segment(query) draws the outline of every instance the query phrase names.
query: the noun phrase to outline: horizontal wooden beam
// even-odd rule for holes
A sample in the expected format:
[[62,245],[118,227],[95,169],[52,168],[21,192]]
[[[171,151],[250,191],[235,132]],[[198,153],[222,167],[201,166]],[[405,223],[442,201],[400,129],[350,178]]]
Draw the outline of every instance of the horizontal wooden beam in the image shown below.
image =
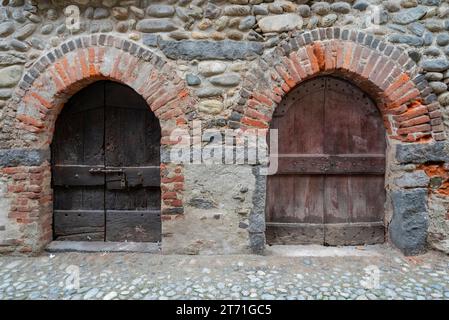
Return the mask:
[[278,155],[278,174],[385,174],[385,155],[359,154],[331,155],[301,154],[289,154],[287,155]]

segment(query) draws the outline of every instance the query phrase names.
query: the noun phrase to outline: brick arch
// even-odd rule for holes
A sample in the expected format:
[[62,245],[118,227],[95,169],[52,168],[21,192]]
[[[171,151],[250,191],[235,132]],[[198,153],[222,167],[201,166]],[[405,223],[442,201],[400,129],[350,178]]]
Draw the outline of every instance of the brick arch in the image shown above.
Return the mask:
[[268,128],[274,110],[288,92],[304,81],[319,75],[332,74],[345,78],[353,82],[375,99],[384,119],[389,137],[404,142],[413,142],[423,140],[445,140],[440,106],[435,95],[417,66],[403,50],[386,43],[369,34],[360,31],[336,28],[323,28],[303,33],[296,33],[265,54],[253,64],[244,80],[240,94],[240,98],[229,119],[229,126],[234,127],[249,127]]
[[41,56],[25,73],[7,107],[15,125],[11,139],[17,149],[18,155],[13,167],[3,169],[2,173],[8,176],[8,189],[11,206],[8,216],[20,226],[17,240],[11,246],[13,251],[38,253],[52,238],[53,195],[51,187],[51,172],[49,147],[52,140],[56,119],[68,99],[82,88],[98,80],[111,80],[125,84],[132,88],[145,99],[151,109],[158,118],[161,126],[161,165],[162,221],[169,220],[183,215],[184,174],[182,165],[167,163],[167,153],[170,147],[170,134],[173,128],[188,126],[184,115],[196,104],[185,83],[177,74],[174,67],[152,51],[132,41],[105,34],[76,37]]
[[167,141],[170,128],[186,124],[184,116],[188,108],[195,105],[185,83],[177,74],[173,65],[140,44],[122,38],[104,34],[96,34],[72,39],[62,44],[39,58],[24,75],[12,100],[17,106],[16,120],[19,131],[29,138],[30,134],[35,138],[31,139],[33,147],[44,147],[51,142],[56,119],[64,104],[71,96],[82,88],[98,80],[111,80],[128,85],[144,98],[160,122],[163,134],[161,144]]

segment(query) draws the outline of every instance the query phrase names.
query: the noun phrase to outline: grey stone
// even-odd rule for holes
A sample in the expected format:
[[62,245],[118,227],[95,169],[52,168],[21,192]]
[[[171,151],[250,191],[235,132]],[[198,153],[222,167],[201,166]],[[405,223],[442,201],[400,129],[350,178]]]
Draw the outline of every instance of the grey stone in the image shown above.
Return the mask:
[[109,17],[110,13],[108,9],[99,7],[94,10],[93,19],[104,19]]
[[13,33],[15,29],[14,27],[14,23],[12,22],[2,22],[4,23],[0,23],[0,35],[1,37],[5,37]]
[[443,74],[438,72],[427,72],[425,75],[426,80],[431,81],[439,81],[443,79]]
[[154,5],[150,5],[147,9],[147,13],[149,16],[161,18],[164,17],[170,17],[174,15],[175,11],[174,7],[169,5],[156,4]]
[[159,37],[160,37],[159,35],[151,34],[144,34],[142,38],[142,41],[144,45],[152,47],[157,47],[158,45]]
[[419,51],[411,50],[413,51],[409,51],[408,54],[411,59],[417,63],[421,58],[421,53]]
[[201,80],[198,76],[188,73],[190,74],[186,74],[186,81],[189,86],[196,86],[201,84]]
[[429,81],[429,85],[433,90],[436,94],[439,94],[447,91],[448,87],[444,82],[434,81],[430,82]]
[[209,114],[219,114],[223,109],[223,102],[222,102],[218,100],[203,100],[205,101],[201,101],[198,105],[198,110],[201,112]]
[[112,9],[112,15],[115,19],[120,20],[126,20],[128,17],[128,8],[120,7],[115,7],[113,8]]
[[357,10],[362,11],[366,10],[370,4],[368,1],[364,0],[358,0],[354,3],[353,8]]
[[150,33],[155,32],[164,32],[176,30],[178,28],[171,20],[167,19],[145,19],[140,21],[139,21],[136,26],[136,30],[142,32],[146,32]]
[[189,205],[196,208],[205,209],[211,209],[216,208],[216,204],[213,201],[206,199],[196,197],[191,199],[190,198]]
[[423,24],[418,22],[416,22],[409,24],[407,27],[411,32],[418,36],[423,36],[425,31],[425,28]]
[[235,86],[239,84],[241,79],[240,75],[237,73],[226,73],[226,74],[215,76],[210,78],[210,82],[215,85],[222,86]]
[[18,83],[21,78],[23,70],[22,66],[13,65],[15,66],[11,66],[0,69],[0,87],[9,87],[13,86]]
[[32,48],[39,50],[44,50],[47,42],[42,39],[37,37],[33,37],[29,42],[30,42]]
[[159,46],[163,53],[168,57],[172,59],[178,59],[191,60],[195,59],[202,60],[216,59],[223,60],[229,60],[244,59],[256,55],[262,54],[263,50],[263,45],[256,42],[234,41],[230,40],[216,41],[210,41],[204,40],[200,41],[184,40],[179,41],[160,41]]
[[54,28],[53,24],[49,23],[50,24],[46,24],[41,27],[41,33],[45,35],[47,35],[51,33],[54,29]]
[[429,60],[424,60],[421,65],[422,66],[424,70],[434,72],[441,72],[446,70],[449,69],[449,60],[445,59],[427,59]]
[[426,48],[423,52],[423,54],[427,56],[437,57],[441,55],[441,54],[440,50],[436,47],[432,47],[434,46]]
[[251,29],[247,36],[247,40],[250,41],[263,41],[266,39],[263,36]]
[[303,23],[302,18],[295,14],[287,13],[289,14],[285,14],[265,17],[259,20],[258,24],[263,33],[280,32],[284,32],[293,30],[297,28],[301,28]]
[[424,17],[427,12],[427,8],[420,6],[416,7],[402,10],[401,11],[392,15],[392,21],[395,23],[403,25],[407,25],[411,23],[419,20],[423,17]]
[[389,230],[391,241],[406,255],[414,255],[419,254],[425,251],[427,234],[428,223],[427,206],[427,189],[412,189],[410,190],[400,190],[392,192],[391,197],[393,208],[393,217],[389,226]]
[[426,32],[424,35],[424,45],[428,46],[432,44],[433,40],[433,34],[430,32]]
[[390,12],[396,12],[402,9],[401,8],[399,1],[391,1],[391,0],[383,3],[384,7]]
[[221,96],[223,94],[223,90],[219,88],[211,87],[204,87],[206,88],[201,88],[195,91],[196,95],[200,98],[204,98]]
[[316,2],[312,4],[311,8],[312,12],[317,14],[320,15],[325,15],[329,13],[330,11],[330,7],[329,3],[325,2]]
[[7,99],[11,97],[12,95],[12,89],[0,89],[0,98],[3,99]]
[[449,162],[449,147],[448,143],[444,142],[435,142],[428,144],[401,144],[397,145],[396,150],[396,158],[398,162],[402,164],[409,163],[414,163],[419,164],[429,162]]
[[0,167],[5,167],[28,166],[37,166],[41,165],[44,161],[48,161],[50,158],[50,154],[49,149],[0,149]]
[[9,43],[9,45],[13,48],[18,51],[24,52],[29,50],[29,45],[22,41],[20,41],[16,39],[11,39]]
[[446,93],[442,93],[438,98],[438,102],[443,106],[448,106],[449,104],[449,92],[444,92]]
[[299,5],[297,9],[298,12],[302,17],[307,18],[305,17],[310,17],[311,13],[311,10],[309,6],[307,5]]
[[26,58],[25,54],[21,53],[17,53],[11,52],[9,53],[0,53],[0,66],[7,66],[17,64],[23,64],[26,62]]
[[242,5],[229,5],[231,6],[226,6],[224,10],[224,14],[228,16],[247,16],[251,14],[251,8],[250,6]]
[[22,10],[15,10],[12,14],[12,18],[17,22],[22,23],[26,22],[26,18]]
[[266,6],[260,5],[256,5],[254,6],[253,7],[253,14],[256,15],[268,15],[269,13],[269,12]]
[[258,254],[263,254],[265,249],[265,233],[249,233],[249,245],[253,253]]
[[220,7],[212,3],[208,3],[204,13],[204,17],[210,19],[214,19],[218,18],[221,14],[222,10]]
[[238,28],[239,30],[243,31],[251,29],[256,23],[256,20],[254,16],[250,16],[243,18],[240,22]]
[[350,4],[346,2],[336,2],[331,4],[331,9],[335,12],[345,14],[350,12],[351,8]]
[[325,16],[324,16],[321,21],[321,26],[324,27],[329,27],[333,25],[338,18],[339,17],[335,14],[329,14]]
[[169,34],[170,37],[176,40],[180,40],[189,39],[190,37],[189,33],[184,31],[178,30],[179,31],[174,31]]
[[430,19],[425,21],[425,26],[429,31],[436,32],[442,31],[444,28],[444,23],[439,20],[434,19]]
[[211,76],[223,73],[226,69],[226,64],[222,62],[216,61],[203,61],[198,64],[198,72],[201,74],[205,76]]
[[398,187],[408,188],[425,187],[429,184],[430,179],[427,175],[423,170],[417,170],[419,171],[411,172],[407,172],[395,179],[395,182]]
[[18,29],[14,35],[15,38],[19,40],[24,40],[34,33],[34,32],[36,29],[36,25],[31,23],[30,23],[23,26],[19,29]]
[[439,34],[436,39],[436,43],[441,46],[444,46],[449,44],[449,34],[447,33],[441,33],[443,34]]
[[419,3],[423,5],[432,6],[439,6],[441,2],[441,0],[419,0]]
[[420,37],[412,35],[400,34],[392,34],[388,36],[388,40],[393,43],[397,43],[408,44],[408,45],[418,47],[423,45],[424,40]]

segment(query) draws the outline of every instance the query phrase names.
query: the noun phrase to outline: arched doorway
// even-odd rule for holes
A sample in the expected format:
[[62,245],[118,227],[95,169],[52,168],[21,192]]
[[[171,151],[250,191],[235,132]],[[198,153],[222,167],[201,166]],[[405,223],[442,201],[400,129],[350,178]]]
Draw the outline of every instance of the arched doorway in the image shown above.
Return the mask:
[[352,245],[382,243],[385,238],[384,213],[385,193],[384,181],[386,141],[384,124],[378,109],[373,101],[360,89],[348,81],[328,76],[320,76],[303,83],[290,92],[283,100],[274,113],[270,129],[279,129],[279,168],[276,175],[268,176],[267,185],[266,223],[267,227],[266,235],[268,244],[297,244],[316,243],[328,245]]
[[149,109],[145,100],[128,86],[109,81],[98,81],[75,94],[66,104],[56,122],[54,137],[51,147],[52,159],[52,185],[54,192],[53,234],[55,240],[92,241],[116,241],[157,242],[161,240],[161,224],[160,211],[161,201],[160,178],[160,147],[161,131],[158,119]]

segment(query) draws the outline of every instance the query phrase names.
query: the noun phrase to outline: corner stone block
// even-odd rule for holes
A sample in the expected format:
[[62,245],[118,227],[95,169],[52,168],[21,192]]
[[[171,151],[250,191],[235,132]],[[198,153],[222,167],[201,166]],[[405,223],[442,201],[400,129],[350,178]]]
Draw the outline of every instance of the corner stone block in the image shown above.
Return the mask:
[[424,252],[426,248],[426,243],[428,224],[428,217],[426,201],[427,199],[427,189],[418,189],[393,191],[391,196],[393,207],[393,216],[389,229],[391,241],[397,247],[407,256],[420,254]]
[[421,144],[401,144],[397,145],[396,150],[396,158],[398,162],[402,164],[407,163],[415,163],[419,164],[429,162],[449,162],[449,142],[435,142],[437,143]]
[[404,188],[408,188],[425,187],[429,184],[430,180],[430,179],[427,175],[423,170],[417,170],[419,171],[412,172],[408,172],[395,179],[395,182],[398,187]]

